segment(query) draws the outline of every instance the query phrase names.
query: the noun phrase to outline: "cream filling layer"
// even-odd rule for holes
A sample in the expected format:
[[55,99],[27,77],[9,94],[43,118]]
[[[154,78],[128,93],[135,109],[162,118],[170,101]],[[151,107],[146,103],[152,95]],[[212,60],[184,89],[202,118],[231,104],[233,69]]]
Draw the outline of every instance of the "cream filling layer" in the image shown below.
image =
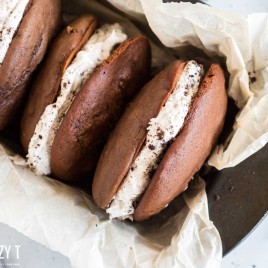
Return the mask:
[[85,82],[93,71],[97,65],[101,64],[106,59],[110,56],[114,46],[121,43],[127,39],[126,33],[124,34],[120,25],[118,24],[114,24],[112,25],[105,25],[96,31],[90,39],[78,54],[71,64],[64,73],[61,83],[61,89],[60,94],[57,98],[56,102],[47,106],[37,125],[33,136],[31,139],[28,149],[27,162],[31,169],[35,171],[39,175],[47,175],[51,173],[50,158],[51,149],[55,136],[64,116],[69,108],[76,95],[80,90]]
[[169,144],[177,135],[181,129],[190,108],[192,102],[198,90],[201,78],[203,74],[203,67],[194,61],[189,61],[184,68],[177,82],[174,90],[160,111],[156,118],[152,118],[149,123],[147,135],[145,143],[132,165],[130,169],[119,188],[115,196],[106,212],[110,214],[110,218],[131,219],[135,209],[136,208],[132,205],[138,201],[148,185],[152,174],[158,166],[162,154]]
[[26,8],[29,2],[29,0],[0,0],[0,67],[3,62],[10,45],[15,33],[19,26]]

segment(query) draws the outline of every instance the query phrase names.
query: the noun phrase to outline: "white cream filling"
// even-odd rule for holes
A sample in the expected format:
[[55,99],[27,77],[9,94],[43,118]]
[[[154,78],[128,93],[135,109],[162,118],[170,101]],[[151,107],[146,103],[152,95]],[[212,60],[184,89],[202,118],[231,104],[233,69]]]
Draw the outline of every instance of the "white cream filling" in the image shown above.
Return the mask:
[[65,71],[62,79],[60,95],[58,97],[55,103],[47,106],[36,127],[28,148],[27,163],[36,173],[40,175],[44,174],[47,175],[51,173],[50,160],[50,155],[51,149],[55,136],[63,118],[70,106],[73,100],[89,76],[97,66],[109,57],[115,45],[119,44],[126,40],[127,36],[123,32],[121,27],[118,23],[111,25],[105,25],[96,31],[80,52],[77,55],[70,66]]
[[189,61],[186,65],[179,78],[173,92],[169,97],[165,104],[160,111],[156,118],[151,119],[149,123],[147,136],[144,146],[133,163],[129,171],[106,212],[110,214],[110,218],[131,219],[135,209],[133,203],[137,202],[146,188],[150,180],[150,174],[156,170],[162,154],[168,145],[177,135],[182,127],[191,104],[198,90],[201,78],[203,74],[203,67],[194,61]]
[[3,62],[11,42],[13,38],[15,33],[18,28],[23,17],[24,12],[29,2],[29,0],[0,0],[0,67]]

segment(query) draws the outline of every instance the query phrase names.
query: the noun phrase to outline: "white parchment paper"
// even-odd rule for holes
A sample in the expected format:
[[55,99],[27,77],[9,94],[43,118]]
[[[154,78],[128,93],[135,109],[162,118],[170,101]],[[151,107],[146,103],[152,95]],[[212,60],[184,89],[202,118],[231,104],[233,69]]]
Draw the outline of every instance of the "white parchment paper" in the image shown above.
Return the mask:
[[61,183],[44,177],[37,176],[22,165],[23,161],[18,165],[13,164],[6,150],[0,144],[0,168],[1,172],[0,181],[0,205],[1,209],[0,221],[9,225],[36,241],[69,257],[73,267],[85,268],[90,267],[188,267],[219,267],[221,256],[221,244],[218,232],[208,217],[207,201],[203,181],[198,178],[184,196],[187,205],[183,208],[181,212],[168,219],[166,223],[160,226],[152,222],[150,225],[136,224],[114,220],[110,221],[105,214],[94,205],[90,197],[86,195],[83,191],[72,188]]
[[[107,216],[95,206],[90,197],[82,191],[65,185],[45,177],[36,176],[22,165],[23,161],[13,163],[9,156],[14,154],[5,146],[0,144],[0,204],[1,208],[0,221],[9,225],[33,239],[69,257],[73,267],[207,267],[220,268],[222,249],[219,233],[209,218],[207,201],[204,182],[198,177],[183,195],[186,204],[180,212],[167,217],[161,224],[156,219],[143,224],[107,220]],[[253,15],[246,19],[236,14],[227,13],[220,10],[200,5],[170,3],[165,5],[159,0],[141,0],[125,1],[111,0],[110,2],[137,21],[138,25],[147,31],[144,24],[147,20],[151,29],[165,46],[172,48],[177,55],[181,54],[185,46],[191,45],[201,49],[211,56],[221,56],[226,58],[226,63],[230,78],[228,92],[242,110],[236,120],[233,133],[225,145],[218,146],[210,159],[210,164],[220,168],[235,165],[263,146],[268,140],[267,108],[268,55],[267,14]],[[98,15],[102,20],[122,23],[130,36],[139,32],[137,28],[121,16],[101,6],[97,1],[83,0],[66,0],[63,5],[66,12],[76,13],[88,11]],[[160,69],[175,58],[160,46],[153,44],[153,68]],[[182,201],[179,199],[174,202],[174,211],[178,211]],[[250,80],[255,82],[249,85]]]

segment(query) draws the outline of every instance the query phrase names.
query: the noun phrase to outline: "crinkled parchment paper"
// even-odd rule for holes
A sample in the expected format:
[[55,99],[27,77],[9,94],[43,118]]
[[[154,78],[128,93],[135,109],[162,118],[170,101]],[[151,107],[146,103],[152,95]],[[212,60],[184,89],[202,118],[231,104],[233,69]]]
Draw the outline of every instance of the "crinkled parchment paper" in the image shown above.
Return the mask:
[[[73,267],[194,267],[220,267],[222,251],[221,241],[217,230],[209,219],[207,201],[204,182],[199,178],[193,181],[187,191],[170,205],[164,213],[146,223],[141,224],[109,220],[105,214],[95,206],[90,197],[81,191],[45,177],[36,176],[23,166],[23,161],[11,160],[10,155],[14,154],[4,144],[0,145],[0,221],[9,225],[33,239],[69,257]],[[262,147],[268,140],[267,108],[268,74],[268,43],[267,26],[268,16],[264,14],[251,16],[247,19],[206,6],[174,3],[164,4],[159,0],[124,1],[112,0],[112,3],[137,21],[139,26],[147,20],[152,30],[164,45],[173,49],[177,55],[181,54],[185,46],[192,45],[203,50],[210,56],[221,56],[227,58],[226,62],[230,77],[228,93],[242,110],[235,123],[233,133],[227,142],[217,148],[210,159],[210,164],[222,168],[235,165]],[[88,11],[98,15],[103,20],[121,22],[131,36],[138,31],[131,23],[120,16],[102,7],[96,1],[82,0],[77,1],[65,0],[65,11],[75,13]],[[161,68],[174,58],[154,44],[153,49],[153,68]],[[174,214],[168,212],[178,210],[183,206],[182,210]]]
[[189,191],[185,195],[185,200],[187,204],[180,213],[172,217],[162,226],[135,224],[115,220],[109,221],[106,215],[97,208],[85,193],[45,177],[39,177],[30,172],[27,168],[19,165],[14,165],[6,154],[4,149],[0,144],[0,170],[5,173],[1,173],[0,204],[1,210],[0,221],[9,225],[33,239],[69,257],[73,267],[85,268],[90,267],[185,267],[205,267],[218,267],[221,259],[221,244],[217,230],[209,220],[208,216],[206,196],[203,182],[196,180]]

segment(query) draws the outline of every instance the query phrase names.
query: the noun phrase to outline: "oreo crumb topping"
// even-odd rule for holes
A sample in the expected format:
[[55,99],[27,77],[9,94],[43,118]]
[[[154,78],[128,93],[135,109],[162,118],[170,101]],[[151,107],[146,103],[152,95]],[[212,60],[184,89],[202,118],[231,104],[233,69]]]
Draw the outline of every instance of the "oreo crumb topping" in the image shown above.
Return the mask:
[[155,150],[155,146],[151,144],[149,144],[148,147],[150,150]]
[[156,168],[154,167],[150,167],[147,172],[149,180],[151,180],[152,179],[154,174],[156,170]]
[[250,80],[251,85],[252,84],[256,82],[257,81],[256,77],[251,77]]
[[133,205],[134,209],[136,209],[138,205],[138,202],[137,201],[133,201]]
[[159,126],[157,129],[157,135],[156,133],[158,140],[162,140],[164,137],[165,133]]
[[219,201],[220,199],[220,195],[216,194],[218,195],[215,195],[215,201]]

